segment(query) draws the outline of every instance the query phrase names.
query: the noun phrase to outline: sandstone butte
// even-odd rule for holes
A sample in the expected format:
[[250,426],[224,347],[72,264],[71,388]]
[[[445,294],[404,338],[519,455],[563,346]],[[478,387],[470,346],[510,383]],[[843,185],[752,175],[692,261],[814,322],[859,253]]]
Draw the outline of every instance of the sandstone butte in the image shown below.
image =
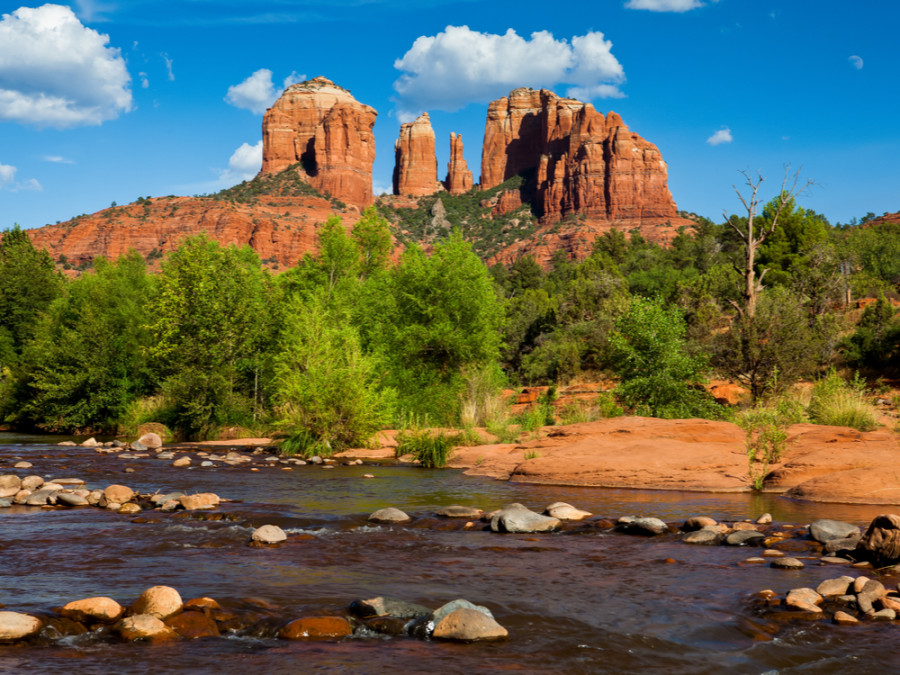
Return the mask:
[[[264,115],[262,179],[288,170],[331,200],[303,194],[292,196],[259,195],[251,201],[205,198],[161,197],[80,216],[67,222],[28,231],[36,245],[77,267],[100,255],[112,259],[132,249],[153,261],[177,247],[184,237],[202,232],[223,244],[250,245],[271,267],[293,266],[302,255],[317,250],[315,228],[335,212],[349,228],[357,219],[360,209],[372,203],[372,166],[376,150],[372,130],[377,114],[374,109],[355,100],[349,92],[322,76],[289,87]],[[562,98],[547,90],[518,89],[489,105],[482,154],[482,189],[495,187],[507,179],[522,173],[528,178],[520,189],[502,191],[486,201],[495,215],[503,215],[530,203],[541,218],[536,233],[498,252],[489,262],[510,263],[527,252],[546,265],[558,249],[579,260],[589,254],[595,236],[611,229],[638,230],[649,240],[663,242],[672,238],[678,227],[692,222],[678,217],[667,183],[667,167],[656,147],[630,131],[615,112],[604,116],[588,104]],[[387,198],[396,206],[416,206],[416,197],[444,189],[455,195],[472,188],[472,174],[465,163],[461,137],[451,133],[451,154],[445,185],[438,183],[433,130],[426,114],[403,127],[397,145],[396,187],[402,196]]]
[[324,77],[317,78],[289,86],[263,117],[263,151],[262,174],[276,173],[298,163],[306,181],[320,192],[361,208],[373,203],[372,168],[375,157],[375,140],[372,130],[378,115],[374,108],[360,103],[346,90]]
[[468,168],[467,163],[463,155],[463,144],[461,134],[451,133],[450,138],[450,159],[448,163],[448,173],[444,185],[445,189],[452,195],[458,195],[469,191],[474,186],[472,173]]
[[428,113],[424,113],[414,121],[402,124],[399,137],[395,143],[395,165],[393,175],[393,191],[395,195],[408,196],[423,196],[432,194],[442,187],[437,179],[437,163],[435,151],[435,136]]

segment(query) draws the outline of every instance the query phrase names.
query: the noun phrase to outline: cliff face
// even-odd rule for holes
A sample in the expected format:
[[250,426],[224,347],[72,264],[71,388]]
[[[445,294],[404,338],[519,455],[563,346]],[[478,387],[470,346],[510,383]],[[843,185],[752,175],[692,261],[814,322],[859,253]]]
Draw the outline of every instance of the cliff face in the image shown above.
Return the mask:
[[410,196],[423,196],[432,194],[441,187],[437,179],[437,163],[435,151],[435,136],[428,113],[424,113],[413,122],[403,124],[400,129],[400,134],[395,144],[395,166],[393,174],[393,191],[395,195]]
[[290,86],[265,114],[263,121],[263,155],[262,174],[276,173],[299,162],[304,179],[319,191],[361,208],[373,202],[372,167],[375,156],[375,140],[372,131],[377,115],[374,109],[355,100],[349,92],[323,77]]
[[455,195],[467,192],[473,187],[473,177],[472,172],[468,170],[467,163],[463,155],[463,144],[461,135],[455,133],[451,133],[450,138],[450,159],[448,163],[448,173],[444,185],[449,193]]
[[294,266],[304,254],[317,250],[316,225],[325,221],[331,213],[336,212],[347,227],[359,219],[355,209],[344,211],[336,210],[330,201],[317,197],[268,197],[255,204],[237,204],[208,198],[164,197],[104,210],[88,216],[81,216],[70,221],[27,231],[36,247],[46,249],[56,261],[63,255],[68,264],[76,267],[100,255],[113,259],[134,249],[155,265],[162,254],[176,249],[183,238],[203,232],[223,245],[251,246],[267,264],[279,267]]
[[571,214],[628,226],[653,225],[664,219],[677,220],[676,206],[667,187],[667,167],[656,147],[628,129],[617,114],[611,112],[605,117],[590,105],[571,99],[564,99],[549,91],[521,88],[489,104],[482,157],[482,189],[489,189],[516,175],[524,174],[527,179],[521,191],[523,199],[534,203],[542,223],[557,222]]

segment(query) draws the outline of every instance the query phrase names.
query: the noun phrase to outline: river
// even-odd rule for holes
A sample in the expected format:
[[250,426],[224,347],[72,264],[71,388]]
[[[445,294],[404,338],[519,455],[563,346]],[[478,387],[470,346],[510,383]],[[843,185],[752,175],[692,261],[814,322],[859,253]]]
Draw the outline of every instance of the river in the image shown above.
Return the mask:
[[[554,501],[565,501],[605,518],[644,514],[675,523],[691,515],[707,515],[720,520],[752,518],[769,511],[777,522],[802,524],[823,516],[865,525],[885,507],[803,504],[771,495],[719,494],[531,486],[463,476],[458,471],[384,465],[293,468],[202,467],[178,468],[155,458],[124,460],[87,449],[50,446],[59,439],[0,434],[0,473],[83,478],[92,489],[119,482],[144,492],[179,490],[216,493],[233,501],[208,514],[145,512],[139,520],[94,508],[47,510],[27,506],[0,510],[0,601],[9,611],[44,612],[78,598],[105,595],[129,604],[149,585],[171,585],[186,599],[206,595],[233,607],[249,601],[276,608],[285,621],[303,615],[336,612],[356,598],[390,595],[435,608],[459,597],[487,606],[511,635],[503,643],[461,644],[372,636],[329,642],[289,642],[269,636],[236,636],[157,644],[122,643],[88,634],[37,645],[0,646],[0,672],[149,673],[492,673],[867,673],[900,671],[900,656],[894,648],[900,626],[890,622],[841,627],[825,621],[787,623],[769,638],[751,627],[763,621],[749,601],[758,590],[814,586],[844,571],[810,561],[805,570],[787,571],[740,563],[759,549],[685,545],[676,534],[645,538],[592,529],[537,535],[497,534],[480,530],[445,529],[432,515],[436,508],[458,503],[493,510],[516,500],[537,511]],[[288,542],[272,549],[247,546],[252,528],[266,523],[278,524],[290,533]],[[409,526],[372,526],[365,518],[385,506],[397,506],[417,519]],[[34,463],[31,470],[9,470],[20,459]]]

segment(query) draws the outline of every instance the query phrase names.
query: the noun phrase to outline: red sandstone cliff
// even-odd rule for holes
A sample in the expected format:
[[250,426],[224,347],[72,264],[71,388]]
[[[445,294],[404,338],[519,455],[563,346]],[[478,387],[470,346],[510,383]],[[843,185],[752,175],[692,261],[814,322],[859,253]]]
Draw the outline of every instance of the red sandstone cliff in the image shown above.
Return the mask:
[[361,208],[373,203],[372,166],[375,156],[375,140],[372,131],[377,115],[374,109],[355,100],[349,92],[323,77],[290,86],[265,114],[263,121],[263,155],[262,174],[277,173],[291,165],[300,163],[305,180],[319,191]]
[[482,157],[482,189],[489,189],[518,174],[527,174],[529,178],[523,190],[524,199],[534,202],[543,223],[555,222],[572,214],[635,226],[656,224],[659,220],[677,219],[676,206],[667,187],[667,167],[656,147],[628,129],[617,114],[611,112],[605,117],[590,105],[571,99],[561,98],[551,91],[521,88],[489,104]]
[[435,135],[431,125],[429,116],[426,111],[414,121],[401,125],[399,137],[395,144],[395,166],[393,174],[393,191],[395,195],[410,196],[423,196],[432,194],[442,187],[437,179],[437,163],[435,151]]
[[336,210],[328,200],[316,197],[278,197],[270,196],[251,204],[233,203],[209,198],[163,197],[104,210],[88,216],[80,216],[68,222],[27,231],[36,247],[47,249],[53,259],[59,260],[61,255],[73,266],[90,263],[96,255],[114,259],[132,249],[152,261],[162,254],[176,249],[183,238],[203,232],[223,245],[250,245],[267,264],[277,267],[294,266],[303,255],[317,250],[316,225],[324,222],[334,212],[341,216],[345,226],[350,226],[359,218],[356,209]]
[[451,133],[450,138],[450,159],[448,163],[448,173],[444,185],[448,192],[453,195],[462,194],[469,191],[473,186],[473,177],[472,172],[468,170],[467,163],[463,155],[463,144],[461,135],[455,133]]

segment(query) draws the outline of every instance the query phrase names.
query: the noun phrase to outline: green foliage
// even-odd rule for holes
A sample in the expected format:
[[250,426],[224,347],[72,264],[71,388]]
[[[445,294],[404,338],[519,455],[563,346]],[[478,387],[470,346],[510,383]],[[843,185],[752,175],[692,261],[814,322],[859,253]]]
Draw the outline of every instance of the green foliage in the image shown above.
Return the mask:
[[687,418],[694,417],[721,418],[725,412],[699,384],[706,376],[706,365],[703,359],[689,354],[685,342],[685,322],[677,307],[667,307],[659,300],[634,298],[627,312],[617,320],[616,330],[611,337],[614,363],[622,381],[617,390],[620,399],[639,414],[668,418]]
[[427,429],[413,429],[403,431],[397,435],[398,444],[395,451],[397,457],[411,455],[413,459],[419,461],[423,468],[441,468],[445,466],[451,449],[454,447],[453,438],[442,433],[435,434]]
[[261,196],[309,196],[327,198],[305,181],[305,174],[301,172],[301,167],[299,163],[290,166],[278,173],[261,175],[232,187],[207,196],[210,199],[240,203],[258,203]]
[[265,344],[272,336],[271,288],[268,274],[263,270],[255,253],[249,248],[223,247],[201,235],[187,239],[163,261],[157,292],[149,307],[151,343],[149,354],[163,380],[162,390],[172,405],[172,419],[161,420],[185,438],[205,437],[226,424],[252,424],[257,412],[260,393],[259,380],[265,369]]
[[811,399],[808,409],[810,420],[817,424],[852,427],[860,431],[871,431],[877,427],[874,408],[866,401],[865,383],[857,374],[852,381],[846,382],[833,369],[814,385]]
[[27,395],[19,408],[17,419],[47,430],[70,431],[81,429],[114,429],[120,422],[134,399],[149,392],[152,386],[152,377],[146,361],[147,335],[141,328],[145,308],[152,291],[153,281],[146,273],[144,260],[133,251],[113,264],[98,258],[94,273],[85,274],[68,285],[65,293],[53,302],[36,326],[36,335],[25,352],[26,375],[22,385]]
[[900,322],[897,318],[895,307],[881,295],[878,300],[865,308],[855,331],[844,343],[845,352],[848,363],[855,367],[867,369],[879,373],[887,371],[896,372],[900,366]]
[[495,363],[499,355],[500,339],[499,330],[503,309],[486,269],[457,231],[448,240],[437,243],[430,258],[417,245],[408,248],[391,274],[378,279],[369,298],[372,304],[367,310],[366,339],[384,361],[387,370],[386,383],[397,388],[401,410],[431,418],[447,424],[455,423],[458,413],[456,403],[463,388],[462,372],[464,368],[485,366]]
[[472,366],[463,368],[461,372],[464,388],[461,394],[460,415],[460,421],[465,427],[486,426],[495,419],[507,415],[508,406],[501,396],[501,388],[503,381],[503,375],[495,363],[487,366]]
[[748,458],[748,473],[754,489],[761,490],[770,465],[779,461],[786,448],[787,436],[787,428],[790,423],[775,405],[756,406],[740,414],[736,420],[746,433],[745,445]]
[[279,406],[280,416],[278,425],[288,438],[282,445],[286,450],[328,456],[337,451],[366,444],[374,433],[386,426],[392,417],[392,391],[379,388],[373,359],[363,353],[356,329],[329,309],[322,290],[321,295],[305,300],[295,297],[290,300],[287,308],[281,350],[275,362],[275,403]]
[[625,412],[609,392],[602,392],[593,402],[586,404],[578,402],[573,402],[563,406],[559,413],[559,423],[565,425],[589,422],[622,416]]

